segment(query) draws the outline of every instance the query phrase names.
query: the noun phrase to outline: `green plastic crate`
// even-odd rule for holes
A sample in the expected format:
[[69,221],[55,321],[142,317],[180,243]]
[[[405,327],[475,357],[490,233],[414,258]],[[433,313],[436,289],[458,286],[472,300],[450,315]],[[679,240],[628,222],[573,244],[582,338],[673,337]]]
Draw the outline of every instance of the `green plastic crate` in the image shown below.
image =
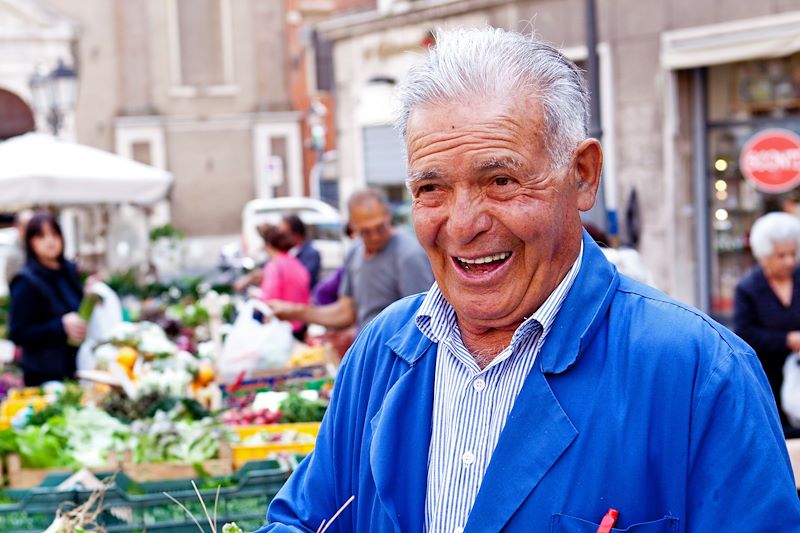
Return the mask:
[[[194,533],[198,531],[193,521],[182,509],[162,493],[167,492],[191,511],[201,524],[206,524],[205,515],[189,479],[135,483],[121,472],[104,496],[103,511],[98,521],[110,533],[159,532]],[[217,510],[217,524],[235,521],[245,530],[254,530],[264,524],[267,505],[282,486],[288,475],[288,470],[274,461],[250,462],[229,479],[235,484],[220,489]],[[0,532],[40,533],[51,523],[59,506],[65,501],[78,505],[90,498],[91,490],[54,491],[53,487],[65,479],[65,475],[48,476],[40,487],[26,491],[8,491],[7,496],[16,502],[0,506]],[[210,512],[213,513],[216,488],[199,490]],[[194,479],[198,486],[202,480]]]

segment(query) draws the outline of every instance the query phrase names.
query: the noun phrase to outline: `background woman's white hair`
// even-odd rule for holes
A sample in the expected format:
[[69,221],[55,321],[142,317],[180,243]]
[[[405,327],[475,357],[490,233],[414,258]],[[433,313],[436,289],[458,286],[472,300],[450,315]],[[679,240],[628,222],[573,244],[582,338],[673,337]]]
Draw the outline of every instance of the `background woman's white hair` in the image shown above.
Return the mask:
[[554,167],[559,168],[569,164],[574,147],[588,136],[589,98],[580,69],[553,47],[534,38],[496,28],[474,29],[436,30],[435,45],[425,60],[411,68],[407,78],[398,91],[400,107],[397,125],[402,137],[406,139],[409,116],[417,106],[461,99],[520,93],[535,97],[543,108],[545,129],[543,136]]
[[752,251],[754,257],[759,260],[770,256],[773,252],[774,244],[789,241],[795,241],[798,245],[798,250],[800,253],[800,220],[791,214],[780,212],[773,212],[765,215],[756,220],[751,229],[750,236],[750,244]]

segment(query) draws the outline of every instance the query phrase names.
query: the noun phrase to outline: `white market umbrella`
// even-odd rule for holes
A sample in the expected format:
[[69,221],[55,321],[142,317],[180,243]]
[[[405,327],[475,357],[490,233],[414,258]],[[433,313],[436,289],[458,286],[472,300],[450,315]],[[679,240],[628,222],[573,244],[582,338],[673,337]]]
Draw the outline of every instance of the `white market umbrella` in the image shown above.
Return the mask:
[[35,133],[28,133],[0,143],[0,207],[10,207],[29,204],[67,205],[128,203],[142,205],[149,205],[165,198],[173,179],[170,172],[137,162],[124,157],[88,146],[60,140],[52,136]]

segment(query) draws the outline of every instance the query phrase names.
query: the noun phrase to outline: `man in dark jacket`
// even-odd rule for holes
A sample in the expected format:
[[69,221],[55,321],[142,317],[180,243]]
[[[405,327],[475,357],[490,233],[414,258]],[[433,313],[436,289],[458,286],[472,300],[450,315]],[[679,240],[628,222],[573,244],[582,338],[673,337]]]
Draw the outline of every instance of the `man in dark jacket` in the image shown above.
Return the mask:
[[294,241],[294,245],[290,253],[296,257],[305,266],[309,273],[310,277],[310,288],[312,289],[318,282],[321,266],[321,260],[319,252],[312,246],[311,242],[307,240],[307,230],[305,225],[297,215],[288,215],[283,218],[280,229],[288,233]]

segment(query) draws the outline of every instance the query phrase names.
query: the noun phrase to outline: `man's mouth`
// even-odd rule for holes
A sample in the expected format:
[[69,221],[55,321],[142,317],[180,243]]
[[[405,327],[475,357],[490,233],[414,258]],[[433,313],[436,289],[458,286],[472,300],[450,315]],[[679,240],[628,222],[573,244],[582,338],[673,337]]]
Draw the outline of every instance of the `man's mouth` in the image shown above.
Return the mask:
[[454,257],[456,263],[463,271],[476,274],[481,274],[493,271],[505,262],[513,254],[510,252],[502,252],[496,254],[472,258]]

